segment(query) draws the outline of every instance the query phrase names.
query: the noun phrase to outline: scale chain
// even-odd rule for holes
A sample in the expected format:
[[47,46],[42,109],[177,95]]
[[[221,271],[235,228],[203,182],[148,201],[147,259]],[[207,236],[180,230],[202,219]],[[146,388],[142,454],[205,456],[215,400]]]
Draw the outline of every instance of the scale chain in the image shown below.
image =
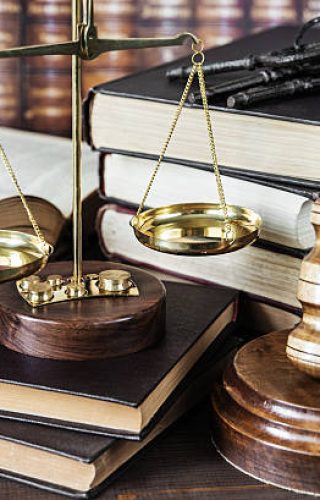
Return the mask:
[[[218,193],[220,205],[223,212],[226,225],[225,228],[225,234],[228,239],[231,234],[231,226],[229,220],[228,213],[223,186],[219,169],[215,143],[207,99],[205,81],[203,69],[204,58],[203,47],[203,42],[198,39],[198,42],[192,44],[193,55],[192,56],[192,68],[174,116],[174,118],[167,137],[165,141],[148,185],[136,214],[136,218],[140,215],[144,208],[145,203],[147,199],[164,157],[180,116],[188,95],[196,73],[198,74],[199,84],[202,99],[208,134],[212,163],[213,168],[216,179]],[[197,62],[196,58],[197,56],[201,57]]]
[[155,167],[149,183],[145,192],[142,200],[137,211],[136,216],[139,216],[143,209],[147,198],[149,194],[154,181],[157,174],[160,168],[163,159],[165,155],[172,136],[175,129],[185,103],[197,69],[197,65],[193,65],[193,66],[184,89],[183,93],[178,106],[176,110],[172,124],[170,128],[169,133],[162,148],[159,158]]
[[15,173],[2,145],[0,143],[0,155],[4,165],[14,185],[22,203],[25,209],[29,220],[32,226],[34,231],[40,242],[46,244],[45,238],[40,229],[34,217],[26,199],[23,193],[19,184]]
[[[222,208],[226,223],[228,220],[228,214],[223,186],[219,169],[214,136],[213,133],[206,92],[205,81],[203,69],[203,64],[204,58],[202,58],[200,63],[197,63],[197,68],[199,81],[199,85],[203,103],[203,107],[207,126],[212,162],[213,167],[216,178],[217,187],[220,204]],[[226,229],[230,231],[230,228]]]

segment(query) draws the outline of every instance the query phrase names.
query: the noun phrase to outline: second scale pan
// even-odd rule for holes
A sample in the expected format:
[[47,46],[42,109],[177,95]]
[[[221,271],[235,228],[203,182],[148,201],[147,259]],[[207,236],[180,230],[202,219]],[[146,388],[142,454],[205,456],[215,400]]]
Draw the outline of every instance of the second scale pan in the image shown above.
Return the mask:
[[50,245],[40,241],[36,236],[17,231],[5,230],[0,230],[0,283],[12,280],[17,280],[35,273],[41,269],[47,262],[50,251]]
[[259,235],[261,223],[261,217],[251,210],[233,205],[227,205],[228,218],[226,221],[223,210],[219,204],[203,203],[187,203],[185,204],[176,204],[148,210],[134,217],[131,222],[136,238],[147,247],[162,252],[181,255],[204,256],[233,252],[256,241]]

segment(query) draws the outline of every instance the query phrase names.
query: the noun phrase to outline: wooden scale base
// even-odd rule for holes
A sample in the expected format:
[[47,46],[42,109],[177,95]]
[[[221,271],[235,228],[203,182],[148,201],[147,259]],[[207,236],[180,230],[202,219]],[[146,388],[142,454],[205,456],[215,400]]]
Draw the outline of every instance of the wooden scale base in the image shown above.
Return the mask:
[[231,363],[225,371],[222,384],[216,386],[212,398],[214,424],[213,429],[213,440],[218,450],[225,459],[244,472],[262,481],[291,490],[320,496],[320,382],[297,370],[287,357],[285,350],[289,331],[272,333],[251,341],[238,352]]
[[[105,262],[85,262],[83,268],[84,274],[97,274],[104,269],[119,269],[129,271],[139,288],[139,297],[106,297],[64,302],[46,305],[33,309],[19,296],[15,282],[0,284],[0,342],[8,348],[28,355],[45,358],[72,360],[81,360],[113,357],[139,351],[155,343],[165,333],[165,289],[160,281],[147,273],[133,267]],[[40,275],[60,274],[65,277],[72,275],[72,263],[62,262],[48,265]]]

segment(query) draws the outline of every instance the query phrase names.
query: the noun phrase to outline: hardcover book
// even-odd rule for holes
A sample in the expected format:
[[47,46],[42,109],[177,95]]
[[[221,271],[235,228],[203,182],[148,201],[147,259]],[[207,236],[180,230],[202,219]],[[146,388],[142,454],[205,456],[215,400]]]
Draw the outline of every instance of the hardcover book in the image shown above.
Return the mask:
[[210,392],[214,380],[224,364],[225,357],[242,343],[241,337],[230,329],[223,341],[217,346],[212,346],[193,368],[183,382],[178,386],[178,390],[158,422],[147,436],[141,441],[124,440],[81,432],[0,418],[0,476],[28,483],[40,488],[79,498],[90,498],[96,495],[116,478],[132,458],[164,431],[176,420]]
[[97,222],[97,230],[100,237],[100,243],[105,254],[134,264],[155,269],[200,283],[211,284],[219,284],[236,288],[260,298],[286,306],[300,309],[301,306],[296,296],[303,252],[278,246],[269,246],[265,243],[264,247],[250,246],[231,254],[216,255],[212,260],[206,256],[198,257],[191,262],[188,258],[169,254],[152,252],[137,241],[129,224],[131,219],[136,212],[137,207],[132,207],[117,205],[107,205],[99,210]]
[[[155,499],[178,500],[182,499],[211,500],[242,499],[257,498],[265,500],[306,500],[306,495],[298,495],[293,492],[286,492],[270,485],[264,484],[242,473],[223,460],[212,445],[210,433],[210,406],[208,402],[204,402],[196,407],[146,450],[141,455],[126,472],[109,485],[107,489],[98,496],[98,500],[140,500]],[[13,481],[2,479],[0,483],[0,498],[4,499],[43,500],[59,500],[56,494],[46,491],[36,490],[30,486]]]
[[209,347],[224,334],[226,328],[236,321],[238,292],[222,287],[211,288],[173,283],[166,283],[166,333],[162,341],[151,347],[134,355],[103,360],[76,362],[55,361],[29,357],[16,353],[5,348],[0,348],[0,414],[13,418],[41,422],[53,425],[136,439],[140,439],[152,429],[165,410],[165,406],[178,386]]
[[[217,146],[218,158],[222,173],[254,175],[259,175],[266,178],[284,176],[290,179],[302,178],[311,181],[319,178],[320,150],[316,148],[319,132],[319,118],[318,113],[320,98],[318,94],[309,94],[288,99],[282,99],[260,104],[244,110],[229,110],[224,99],[215,101],[210,107]],[[133,155],[157,158],[174,112],[185,84],[180,81],[169,82],[166,77],[167,70],[180,65],[190,65],[190,57],[160,66],[96,87],[90,91],[85,106],[87,137],[93,148],[102,151],[114,151]],[[181,117],[181,122],[168,148],[167,159],[178,162],[207,165],[211,163],[203,111],[199,105],[186,105]],[[241,39],[222,47],[211,49],[206,52],[205,63],[245,57],[249,54],[266,52],[292,45],[298,29],[294,27],[279,27]],[[207,77],[207,84],[226,81],[235,75],[223,74]],[[236,72],[236,77],[244,76],[244,72]]]
[[[227,202],[236,205],[249,207],[260,215],[263,222],[261,230],[260,239],[269,241],[279,245],[305,250],[311,247],[314,242],[315,234],[310,218],[313,201],[318,198],[320,190],[320,182],[317,189],[311,189],[302,185],[292,185],[280,182],[264,181],[260,179],[235,177],[221,175]],[[152,208],[175,203],[185,203],[199,201],[212,203],[219,199],[215,188],[212,168],[203,169],[182,164],[164,162],[157,175],[156,184],[151,190],[147,200],[148,207]],[[125,204],[135,207],[140,203],[142,195],[151,176],[155,163],[149,159],[117,154],[101,154],[100,163],[100,193],[107,203]],[[131,182],[122,182],[127,178]],[[179,189],[176,188],[179,181]]]

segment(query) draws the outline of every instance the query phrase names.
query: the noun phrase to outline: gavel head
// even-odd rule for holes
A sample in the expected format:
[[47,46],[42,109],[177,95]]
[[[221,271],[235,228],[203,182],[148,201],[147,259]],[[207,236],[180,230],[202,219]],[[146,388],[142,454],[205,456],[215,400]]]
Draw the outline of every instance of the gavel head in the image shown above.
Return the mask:
[[303,311],[303,316],[301,322],[293,329],[288,338],[287,345],[287,355],[291,362],[300,370],[316,378],[320,378],[320,200],[317,200],[313,206],[311,217],[311,221],[314,227],[316,236],[315,245],[308,255],[303,259],[300,273],[297,296],[302,305]]

